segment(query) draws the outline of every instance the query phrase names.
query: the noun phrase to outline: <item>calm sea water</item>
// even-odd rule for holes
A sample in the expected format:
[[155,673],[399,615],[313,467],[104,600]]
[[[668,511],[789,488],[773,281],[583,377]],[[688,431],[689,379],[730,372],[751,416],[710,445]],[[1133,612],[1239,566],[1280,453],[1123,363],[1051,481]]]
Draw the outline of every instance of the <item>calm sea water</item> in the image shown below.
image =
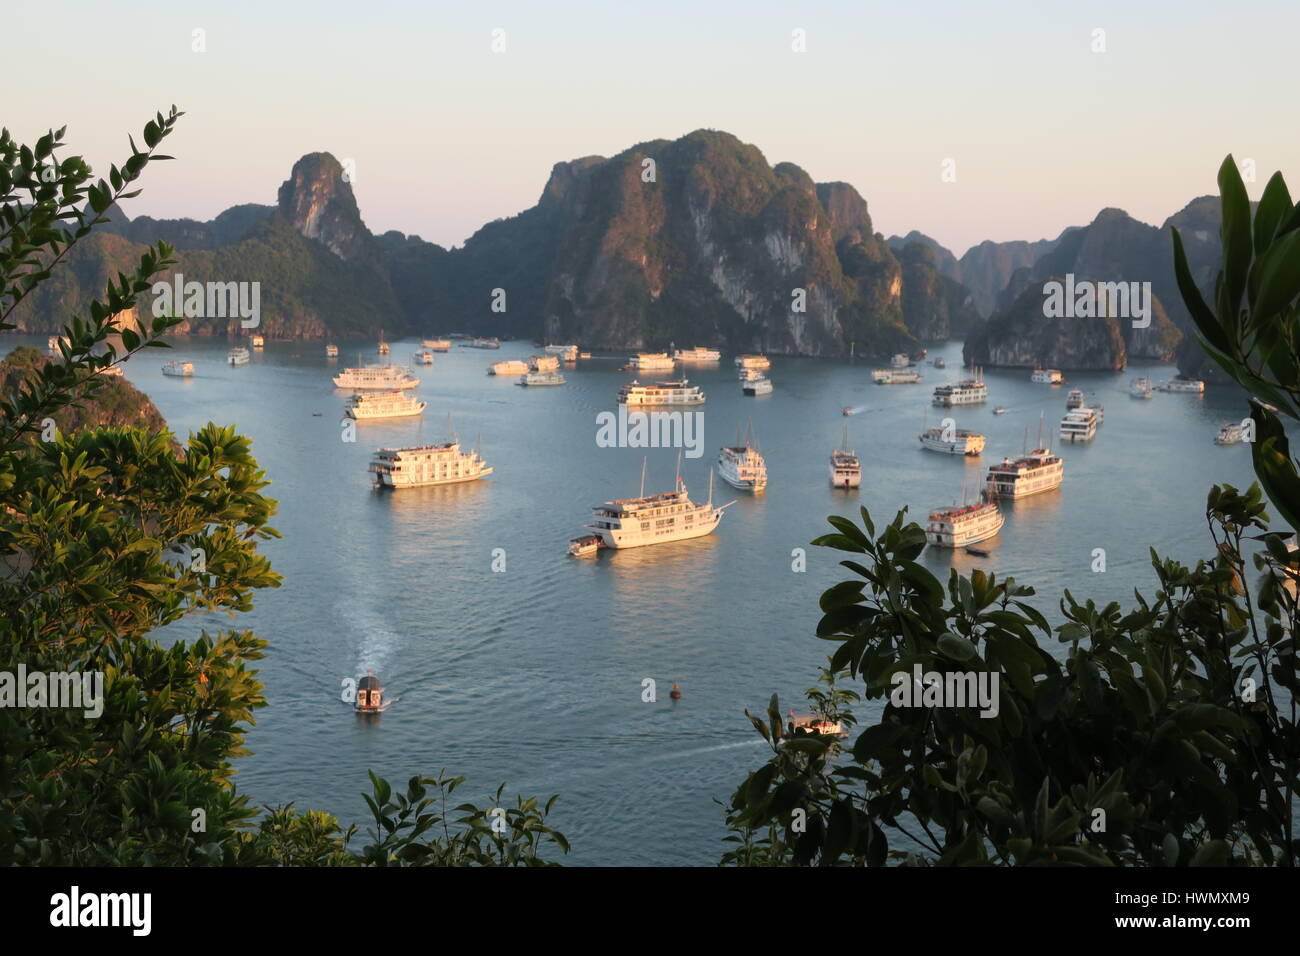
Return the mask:
[[[614,409],[625,357],[597,357],[566,371],[566,387],[526,389],[485,374],[487,363],[532,354],[529,343],[512,342],[495,352],[458,348],[415,370],[427,408],[423,419],[359,423],[355,444],[341,441],[342,394],[329,381],[336,368],[356,363],[356,347],[329,361],[320,343],[273,343],[246,367],[224,365],[227,344],[194,340],[128,362],[127,379],[149,394],[180,438],[210,420],[238,425],[270,479],[282,539],[263,545],[285,585],[260,594],[250,615],[191,619],[168,629],[178,639],[227,626],[251,627],[271,645],[259,668],[270,705],[258,714],[236,782],[256,803],[294,802],[364,823],[367,768],[396,781],[442,768],[470,778],[460,793],[483,804],[503,779],[509,794],[560,794],[552,819],[574,844],[568,862],[586,864],[714,864],[724,848],[722,802],[767,753],[741,711],[762,709],[773,691],[796,710],[833,645],[813,637],[821,590],[848,575],[833,552],[808,547],[806,573],[792,572],[792,552],[826,530],[826,514],[852,516],[865,504],[880,526],[906,505],[916,519],[975,490],[988,464],[1035,442],[1041,411],[1053,440],[1068,388],[1032,384],[1027,371],[988,371],[989,403],[949,412],[929,406],[932,387],[963,377],[959,343],[935,349],[949,368],[924,367],[921,385],[884,387],[870,383],[870,366],[776,357],[772,396],[744,398],[730,360],[687,373],[706,390],[704,458],[684,460],[683,475],[693,496],[703,499],[716,450],[751,420],[769,467],[769,489],[756,499],[715,481],[715,500],[737,499],[712,537],[574,560],[564,550],[599,502],[638,494],[643,457],[649,454],[646,492],[672,490],[677,452],[597,447],[597,413]],[[1211,554],[1202,508],[1212,482],[1251,483],[1249,447],[1213,445],[1218,423],[1246,415],[1245,397],[1232,389],[1131,400],[1126,387],[1132,376],[1172,377],[1174,368],[1137,365],[1124,374],[1070,373],[1068,381],[1106,409],[1094,443],[1064,447],[1065,481],[1059,491],[1014,503],[987,559],[927,549],[920,560],[945,580],[949,567],[990,569],[1038,587],[1040,608],[1052,619],[1061,590],[1131,605],[1133,588],[1154,590],[1147,548],[1187,562]],[[382,493],[372,489],[366,465],[375,448],[444,440],[448,411],[463,442],[479,445],[496,474],[465,485]],[[916,435],[946,414],[989,437],[984,458],[973,461],[921,451]],[[359,718],[340,700],[341,682],[371,669],[398,702],[381,717]],[[845,426],[864,463],[863,487],[849,492],[828,487],[827,458]],[[159,366],[171,357],[195,362],[193,379],[165,378]],[[418,342],[392,344],[392,361],[407,363]],[[643,679],[658,681],[658,703],[642,702]],[[1094,548],[1106,549],[1106,573],[1091,572]],[[45,339],[6,336],[0,350]],[[504,549],[505,570],[493,572],[494,549]],[[683,688],[680,702],[667,697],[673,681]]]

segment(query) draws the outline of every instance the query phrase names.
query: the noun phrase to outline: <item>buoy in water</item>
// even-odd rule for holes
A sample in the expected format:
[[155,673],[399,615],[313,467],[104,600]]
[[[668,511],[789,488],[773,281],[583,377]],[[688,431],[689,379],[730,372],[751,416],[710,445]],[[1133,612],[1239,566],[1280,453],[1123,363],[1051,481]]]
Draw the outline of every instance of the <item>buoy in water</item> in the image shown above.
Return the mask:
[[670,691],[670,698],[676,700],[682,698],[682,693],[679,684],[674,683]]
[[377,713],[383,710],[384,706],[382,702],[382,687],[378,678],[374,676],[368,669],[367,675],[359,683],[357,692],[356,709],[358,713]]

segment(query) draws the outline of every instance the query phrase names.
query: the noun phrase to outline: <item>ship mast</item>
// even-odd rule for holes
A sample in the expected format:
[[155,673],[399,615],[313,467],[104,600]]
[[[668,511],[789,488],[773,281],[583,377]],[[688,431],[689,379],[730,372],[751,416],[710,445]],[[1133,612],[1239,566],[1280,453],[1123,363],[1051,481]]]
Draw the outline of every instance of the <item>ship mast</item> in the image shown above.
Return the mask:
[[641,478],[640,498],[644,498],[645,496],[644,488],[645,484],[647,461],[647,457],[643,457],[643,466]]

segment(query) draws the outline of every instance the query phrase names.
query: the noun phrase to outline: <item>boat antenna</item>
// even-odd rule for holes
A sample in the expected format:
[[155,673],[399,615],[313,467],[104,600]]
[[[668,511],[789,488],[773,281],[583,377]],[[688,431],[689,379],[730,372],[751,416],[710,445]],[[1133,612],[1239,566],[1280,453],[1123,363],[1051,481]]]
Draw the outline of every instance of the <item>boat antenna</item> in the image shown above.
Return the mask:
[[1037,440],[1036,449],[1043,449],[1042,433],[1044,417],[1044,411],[1040,409],[1040,420]]
[[712,502],[713,486],[713,469],[709,468],[709,479],[708,498],[707,507],[711,510],[713,506]]
[[1027,426],[1025,426],[1022,442],[1022,455],[1027,455]]
[[643,457],[643,466],[641,480],[640,499],[645,497],[644,489],[646,475],[647,457]]
[[681,473],[682,457],[683,453],[680,449],[677,464],[677,469],[675,490],[680,490],[682,484]]

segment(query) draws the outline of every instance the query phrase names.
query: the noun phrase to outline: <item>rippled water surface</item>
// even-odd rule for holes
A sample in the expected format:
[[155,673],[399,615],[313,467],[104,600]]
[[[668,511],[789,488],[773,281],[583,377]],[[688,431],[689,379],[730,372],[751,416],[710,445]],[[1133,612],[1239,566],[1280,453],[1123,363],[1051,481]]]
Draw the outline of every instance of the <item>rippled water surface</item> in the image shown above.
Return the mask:
[[[775,357],[772,396],[742,397],[731,360],[687,373],[706,390],[703,457],[684,460],[683,475],[693,496],[703,499],[716,450],[750,420],[770,468],[768,492],[754,499],[715,482],[715,500],[738,498],[712,537],[574,560],[564,552],[597,503],[638,494],[643,456],[649,454],[647,492],[672,490],[676,452],[598,447],[596,415],[614,408],[624,357],[596,357],[566,371],[566,387],[525,389],[483,373],[489,362],[530,355],[528,343],[505,343],[499,352],[457,348],[416,371],[428,407],[423,420],[359,423],[356,443],[342,442],[339,420],[345,395],[331,387],[333,369],[356,362],[355,345],[328,361],[320,343],[273,343],[246,367],[224,365],[227,344],[193,340],[128,362],[127,378],[150,395],[179,437],[209,421],[237,424],[270,477],[281,539],[264,545],[285,585],[257,596],[255,610],[235,623],[222,616],[188,620],[170,629],[179,638],[237,623],[271,641],[260,669],[270,706],[259,712],[237,783],[257,803],[295,802],[363,823],[367,768],[396,781],[442,768],[470,777],[463,794],[482,803],[503,779],[509,793],[560,794],[552,820],[574,844],[570,862],[592,864],[712,864],[723,850],[722,800],[764,759],[764,746],[741,711],[763,707],[773,691],[795,708],[833,645],[813,638],[819,592],[845,575],[835,553],[809,547],[806,573],[792,572],[792,552],[823,532],[827,513],[853,516],[865,504],[880,525],[905,505],[915,517],[975,491],[987,464],[1035,442],[1041,410],[1051,437],[1064,411],[1066,388],[1032,384],[1027,371],[989,371],[989,403],[942,413],[928,404],[934,385],[963,378],[959,343],[936,349],[949,368],[924,367],[922,385],[874,387],[868,366]],[[1252,481],[1248,446],[1214,446],[1218,423],[1247,414],[1243,395],[1227,389],[1133,401],[1126,390],[1131,376],[1172,377],[1172,367],[1068,375],[1106,414],[1095,443],[1064,447],[1065,482],[1057,492],[1014,503],[987,559],[927,550],[921,560],[936,573],[981,566],[1034,584],[1050,618],[1061,590],[1131,604],[1133,587],[1152,589],[1147,547],[1189,561],[1212,551],[1201,514],[1212,482]],[[366,465],[375,448],[444,440],[448,411],[463,442],[479,445],[496,474],[472,484],[384,493],[372,490]],[[971,461],[920,451],[916,435],[945,415],[989,437],[984,459]],[[371,669],[396,705],[379,718],[358,718],[339,700],[341,681]],[[863,487],[852,493],[829,488],[826,461],[845,424],[864,463]],[[171,357],[195,362],[193,379],[165,378],[159,366]],[[407,363],[417,342],[393,343],[392,360]],[[658,681],[658,703],[642,702],[644,678]],[[1106,549],[1106,573],[1089,570],[1097,547]],[[494,549],[504,549],[505,570],[493,572]],[[4,348],[45,341],[6,336]],[[668,700],[671,682],[682,684],[683,700]]]

